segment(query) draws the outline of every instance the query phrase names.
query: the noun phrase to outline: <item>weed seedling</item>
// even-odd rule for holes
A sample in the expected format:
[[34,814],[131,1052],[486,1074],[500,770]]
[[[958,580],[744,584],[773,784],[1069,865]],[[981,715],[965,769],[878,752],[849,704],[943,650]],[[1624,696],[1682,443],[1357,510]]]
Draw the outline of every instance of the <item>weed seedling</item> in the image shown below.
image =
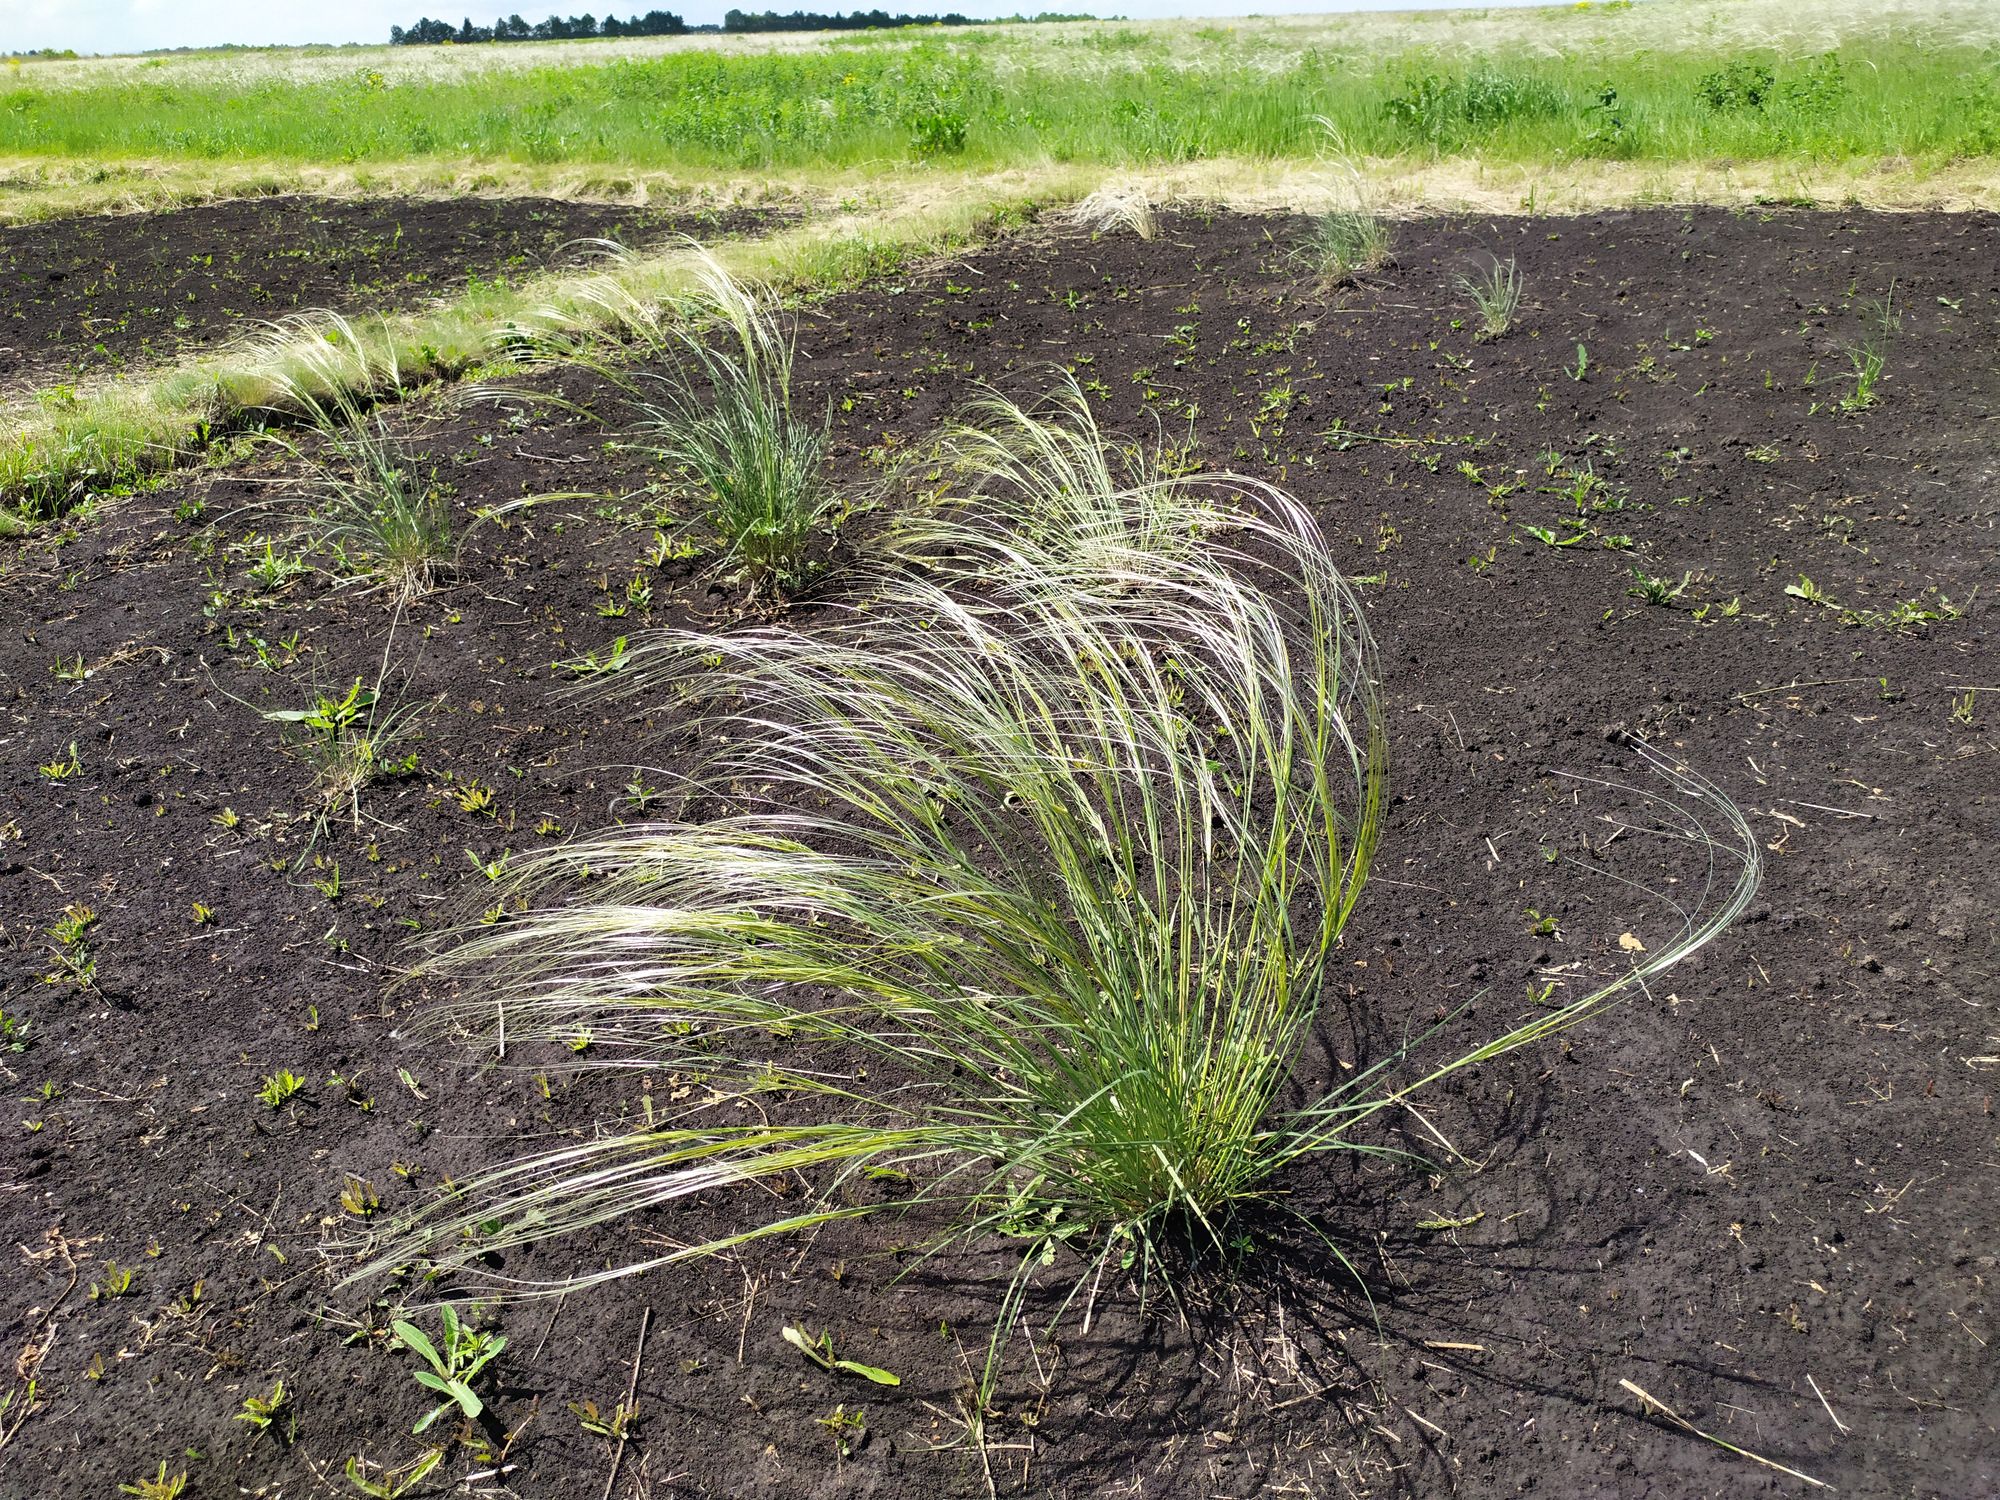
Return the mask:
[[369,1462],[360,1455],[348,1458],[345,1467],[345,1476],[349,1484],[362,1494],[374,1500],[397,1500],[411,1493],[446,1457],[446,1449],[435,1448],[429,1450],[404,1470],[384,1470],[380,1479],[368,1475]]
[[[380,1198],[372,1184],[364,1179],[349,1175],[338,1200],[345,1211],[356,1218],[365,1219],[376,1213],[380,1206]],[[368,1101],[364,1109],[372,1105],[372,1101]]]
[[276,1110],[293,1098],[305,1087],[306,1080],[287,1069],[282,1069],[276,1073],[265,1076],[255,1096],[269,1108]]
[[1628,595],[1639,598],[1649,604],[1665,606],[1681,596],[1693,582],[1693,572],[1686,572],[1677,584],[1666,575],[1652,575],[1636,567],[1630,570],[1634,583],[1627,591]]
[[1529,523],[1523,523],[1522,530],[1548,546],[1561,548],[1574,546],[1588,540],[1588,532],[1581,529],[1574,529],[1567,535],[1560,535],[1552,529],[1540,527]]
[[817,1336],[810,1335],[801,1327],[793,1325],[782,1329],[783,1338],[821,1368],[831,1372],[852,1374],[884,1386],[900,1386],[900,1377],[890,1371],[835,1356],[829,1332],[823,1331]]
[[578,677],[589,677],[607,675],[623,670],[627,663],[628,637],[621,635],[602,651],[593,650],[558,664],[563,669]]
[[48,930],[56,945],[53,951],[55,967],[44,979],[50,983],[70,983],[84,989],[94,988],[96,960],[88,935],[98,922],[97,914],[90,908],[76,903],[65,907],[63,916]]
[[461,811],[473,816],[496,817],[496,793],[493,787],[474,779],[453,787],[452,798]]
[[1795,597],[1807,602],[1828,607],[1837,607],[1823,589],[1807,576],[1801,574],[1796,583],[1785,586],[1784,592],[1787,596]]
[[184,1471],[172,1476],[168,1475],[166,1461],[161,1461],[154,1476],[142,1477],[131,1483],[124,1483],[119,1486],[119,1493],[138,1497],[142,1500],[176,1500],[185,1492],[188,1482],[188,1473]]
[[482,860],[474,851],[467,849],[465,853],[474,870],[490,882],[498,882],[505,872],[511,851],[505,852],[495,860]]
[[637,811],[642,813],[666,800],[666,796],[662,789],[651,785],[640,778],[635,777],[624,789],[627,797]]
[[83,769],[76,743],[71,741],[66,753],[38,766],[38,771],[44,778],[58,783],[77,776]]
[[568,1403],[568,1409],[576,1416],[583,1431],[614,1441],[624,1439],[634,1427],[637,1419],[637,1409],[619,1402],[609,1413],[603,1412],[593,1400]]
[[476,1421],[484,1411],[483,1402],[471,1384],[506,1347],[507,1337],[492,1332],[476,1331],[462,1324],[453,1306],[447,1303],[440,1307],[442,1350],[411,1322],[394,1320],[390,1325],[397,1342],[416,1353],[429,1367],[412,1372],[417,1383],[447,1398],[419,1419],[412,1430],[416,1433],[424,1432],[442,1415],[456,1407],[467,1419]]
[[344,813],[359,827],[361,791],[380,778],[413,773],[418,764],[415,753],[395,754],[397,743],[410,733],[415,718],[427,704],[409,705],[385,700],[381,691],[388,668],[387,649],[374,686],[367,686],[358,676],[340,697],[322,691],[303,709],[265,711],[262,716],[286,729],[286,746],[312,769],[320,822]]
[[127,1295],[135,1287],[137,1274],[136,1268],[119,1266],[115,1261],[106,1259],[102,1276],[90,1289],[89,1296],[92,1301],[105,1301]]
[[842,1404],[836,1406],[830,1414],[814,1419],[816,1424],[826,1429],[833,1438],[840,1459],[849,1458],[865,1441],[867,1430],[863,1409],[857,1408],[850,1412]]
[[269,1393],[263,1396],[252,1395],[246,1398],[234,1419],[250,1425],[255,1433],[262,1434],[271,1431],[277,1419],[288,1407],[284,1384],[281,1379],[275,1382]]
[[1950,711],[1951,720],[1970,727],[1974,722],[1977,695],[1976,690],[1967,690],[1962,696],[1953,699]]
[[308,571],[308,565],[303,558],[289,553],[279,553],[268,539],[263,544],[262,554],[253,562],[247,571],[248,579],[265,593],[275,593],[281,591],[293,581]]

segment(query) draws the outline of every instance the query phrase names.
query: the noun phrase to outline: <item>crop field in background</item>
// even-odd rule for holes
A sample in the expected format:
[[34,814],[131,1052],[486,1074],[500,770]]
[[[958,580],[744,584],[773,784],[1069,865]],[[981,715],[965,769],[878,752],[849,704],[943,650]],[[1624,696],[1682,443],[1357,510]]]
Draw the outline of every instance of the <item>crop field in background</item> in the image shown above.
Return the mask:
[[1996,526],[2000,526],[2000,15],[1989,6],[1610,3],[1530,10],[26,61],[0,70],[0,1279],[0,1496],[608,1500],[1654,1496],[1956,1497],[2000,1493],[1995,1158]]

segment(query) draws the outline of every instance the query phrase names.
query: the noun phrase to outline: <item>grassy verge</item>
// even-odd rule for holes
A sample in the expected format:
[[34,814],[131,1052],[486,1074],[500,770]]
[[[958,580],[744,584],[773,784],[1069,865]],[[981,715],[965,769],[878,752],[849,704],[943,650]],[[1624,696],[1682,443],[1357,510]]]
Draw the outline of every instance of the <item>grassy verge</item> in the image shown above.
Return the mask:
[[[1575,212],[1608,206],[1695,202],[1722,204],[1788,201],[1888,209],[2000,209],[2000,178],[1987,158],[1936,160],[1900,157],[1709,159],[1675,162],[1586,159],[1512,160],[1456,154],[1353,159],[1337,168],[1313,158],[1282,163],[1229,156],[1124,169],[1119,175],[1145,186],[1160,200],[1212,201],[1247,210],[1314,210],[1336,203],[1357,171],[1372,200],[1387,211]],[[0,226],[89,214],[163,211],[243,198],[295,194],[344,199],[532,196],[642,206],[684,205],[705,208],[801,205],[821,214],[965,190],[967,183],[996,181],[1020,187],[1071,170],[1031,164],[1006,173],[978,173],[932,164],[736,173],[639,170],[557,164],[439,160],[335,166],[270,161],[196,162],[156,159],[95,163],[0,157]]]
[[[350,335],[312,319],[282,325],[260,341],[192,362],[148,380],[119,383],[80,397],[44,391],[11,413],[10,430],[0,437],[0,534],[15,534],[69,510],[91,493],[198,456],[218,437],[258,415],[294,408],[300,398],[369,393],[392,382],[399,386],[461,375],[493,361],[510,336],[548,324],[584,325],[617,306],[656,306],[687,293],[699,275],[699,258],[689,251],[626,259],[595,270],[553,275],[514,286],[489,287],[432,310],[353,324]],[[891,202],[869,215],[854,214],[717,249],[717,257],[733,275],[764,281],[780,291],[825,290],[881,273],[911,257],[947,251],[1021,219],[1034,205],[1077,196],[1088,183],[1059,173],[1027,183],[962,183],[957,191]],[[340,341],[339,358],[326,356],[329,336]]]

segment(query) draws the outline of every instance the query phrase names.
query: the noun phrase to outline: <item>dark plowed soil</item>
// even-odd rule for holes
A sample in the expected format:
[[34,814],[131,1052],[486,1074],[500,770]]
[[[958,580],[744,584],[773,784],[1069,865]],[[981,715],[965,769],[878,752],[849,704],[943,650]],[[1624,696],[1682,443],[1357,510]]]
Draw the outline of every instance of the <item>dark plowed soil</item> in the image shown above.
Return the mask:
[[61,381],[157,362],[293,312],[329,308],[348,314],[399,309],[460,294],[474,283],[523,278],[548,268],[577,240],[610,239],[635,249],[681,232],[703,237],[754,232],[781,222],[784,215],[764,210],[658,210],[543,199],[454,198],[350,201],[279,196],[158,213],[68,219],[0,229],[0,387]]
[[[1457,1075],[1375,1140],[1469,1159],[1432,1175],[1384,1161],[1298,1171],[1286,1199],[1361,1270],[1381,1319],[1295,1217],[1245,1226],[1230,1268],[1196,1270],[1179,1305],[1118,1285],[1032,1359],[1017,1345],[985,1464],[948,1419],[1012,1265],[1007,1244],[942,1259],[899,1283],[887,1253],[920,1227],[888,1220],[483,1316],[506,1331],[483,1427],[409,1428],[428,1407],[409,1353],[385,1347],[390,1286],[339,1287],[339,1234],[556,1134],[700,1099],[700,1081],[659,1070],[566,1076],[563,1056],[399,1041],[422,987],[394,989],[412,933],[483,905],[484,864],[620,816],[669,712],[564,699],[568,662],[649,624],[728,614],[734,595],[686,560],[654,567],[643,501],[545,508],[475,536],[463,572],[391,629],[385,600],[313,575],[272,591],[250,580],[246,506],[275,476],[244,471],[127,501],[77,535],[7,554],[0,674],[0,999],[19,1050],[2,1053],[0,1330],[13,1403],[0,1417],[0,1494],[102,1496],[166,1463],[192,1497],[337,1495],[349,1459],[398,1466],[450,1444],[422,1492],[547,1497],[647,1496],[975,1496],[997,1492],[1055,1496],[1738,1496],[1804,1494],[1805,1481],[1704,1440],[1666,1415],[1857,1498],[2000,1493],[1994,1275],[1999,662],[1992,629],[2000,241],[1989,218],[1652,212],[1578,219],[1404,224],[1398,267],[1324,297],[1284,258],[1296,221],[1179,217],[1152,243],[1032,235],[811,311],[800,338],[810,397],[832,402],[839,474],[859,487],[988,378],[1028,396],[1069,360],[1115,426],[1193,440],[1200,461],[1280,480],[1310,504],[1369,602],[1389,703],[1395,801],[1309,1072],[1317,1077],[1480,995],[1455,1034],[1468,1043],[1528,1013],[1530,991],[1615,965],[1622,938],[1658,943],[1663,908],[1550,857],[1616,839],[1611,794],[1555,775],[1639,776],[1609,732],[1631,729],[1705,770],[1740,801],[1766,854],[1765,884],[1745,921],[1647,995],[1556,1044]],[[364,796],[365,822],[308,840],[306,773],[258,713],[376,672],[385,655],[421,718],[418,767]],[[593,427],[481,408],[432,414],[426,436],[467,509],[542,490],[630,490],[646,478]],[[508,1259],[505,1274],[572,1273],[776,1210],[724,1195],[684,1213]],[[1527,293],[1514,330],[1479,343],[1454,278],[1484,253],[1517,257]],[[1900,320],[1874,406],[1844,411],[1850,346],[1891,284]],[[821,1373],[780,1340],[788,1323],[828,1328],[840,1354],[902,1374],[895,1390]],[[621,1459],[570,1407],[613,1408],[633,1383],[640,1417]],[[84,908],[91,983],[64,976],[50,931]],[[269,1433],[231,1418],[282,1379],[287,1405]],[[832,1418],[861,1410],[868,1434],[841,1457]],[[288,1069],[304,1086],[273,1105],[258,1090]]]

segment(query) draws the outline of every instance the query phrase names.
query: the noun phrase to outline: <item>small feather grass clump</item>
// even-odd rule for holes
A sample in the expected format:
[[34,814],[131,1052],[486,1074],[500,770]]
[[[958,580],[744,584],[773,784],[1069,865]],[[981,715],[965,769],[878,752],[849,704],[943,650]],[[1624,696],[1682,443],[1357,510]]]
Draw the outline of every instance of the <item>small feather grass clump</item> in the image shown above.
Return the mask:
[[1108,234],[1127,229],[1144,242],[1156,238],[1159,226],[1154,204],[1143,186],[1136,184],[1114,184],[1100,188],[1078,202],[1070,212],[1071,221],[1098,234]]
[[1322,282],[1330,286],[1350,284],[1364,274],[1378,271],[1393,263],[1393,234],[1387,222],[1366,208],[1328,210],[1313,220],[1298,254]]
[[[619,392],[621,441],[657,461],[696,509],[696,530],[720,549],[720,565],[740,573],[754,596],[780,596],[804,580],[811,543],[832,528],[839,499],[824,469],[829,441],[829,419],[801,416],[793,399],[794,336],[771,295],[737,281],[711,253],[689,240],[689,290],[666,304],[645,303],[611,275],[586,279],[572,293],[573,306],[531,313],[511,337],[510,351],[522,364],[585,367]],[[619,259],[625,252],[605,243],[601,253]],[[574,405],[570,410],[595,419],[602,413]]]
[[1501,260],[1489,257],[1481,267],[1458,276],[1456,284],[1472,301],[1480,317],[1480,326],[1474,338],[1484,341],[1500,338],[1513,327],[1520,305],[1523,288],[1522,278],[1514,257]]
[[277,501],[270,507],[294,516],[311,545],[332,553],[343,570],[386,587],[399,608],[431,590],[439,574],[456,569],[464,538],[455,532],[448,491],[439,474],[437,462],[421,451],[419,436],[390,421],[382,408],[362,393],[371,379],[389,401],[406,394],[392,351],[378,369],[360,352],[366,347],[354,329],[336,314],[323,314],[278,327],[314,330],[314,338],[298,341],[294,364],[275,382],[270,408],[290,418],[304,417],[309,437],[304,440],[280,431],[265,431],[262,439],[280,448],[300,466],[292,488],[302,499]]
[[[725,1188],[804,1171],[826,1194],[815,1207],[761,1217],[749,1195],[740,1230],[565,1283],[579,1284],[885,1208],[838,1192],[856,1174],[894,1172],[912,1185],[895,1210],[933,1213],[938,1244],[999,1231],[1027,1239],[1021,1274],[1066,1255],[1076,1276],[1068,1301],[1121,1265],[1161,1266],[1167,1244],[1218,1240],[1233,1212],[1268,1195],[1288,1163],[1313,1152],[1384,1149],[1355,1138],[1363,1121],[1455,1069],[1562,1029],[1708,940],[1747,892],[1699,915],[1627,979],[1412,1077],[1403,1052],[1301,1106],[1280,1102],[1328,990],[1326,963],[1367,877],[1383,804],[1384,729],[1367,626],[1310,517],[1285,494],[1244,479],[1169,477],[1143,452],[1106,445],[1073,388],[1051,416],[993,401],[940,444],[947,497],[899,523],[880,568],[830,624],[660,636],[636,649],[621,684],[684,706],[711,752],[688,788],[692,805],[729,808],[708,820],[620,828],[539,858],[525,874],[523,914],[462,936],[440,967],[464,980],[454,1020],[561,1039],[588,1027],[596,1056],[697,1071],[725,1093],[792,1095],[741,1124],[700,1113],[503,1166],[393,1234],[376,1269],[424,1253],[446,1264]],[[997,1322],[1019,1311],[1018,1280]]]

